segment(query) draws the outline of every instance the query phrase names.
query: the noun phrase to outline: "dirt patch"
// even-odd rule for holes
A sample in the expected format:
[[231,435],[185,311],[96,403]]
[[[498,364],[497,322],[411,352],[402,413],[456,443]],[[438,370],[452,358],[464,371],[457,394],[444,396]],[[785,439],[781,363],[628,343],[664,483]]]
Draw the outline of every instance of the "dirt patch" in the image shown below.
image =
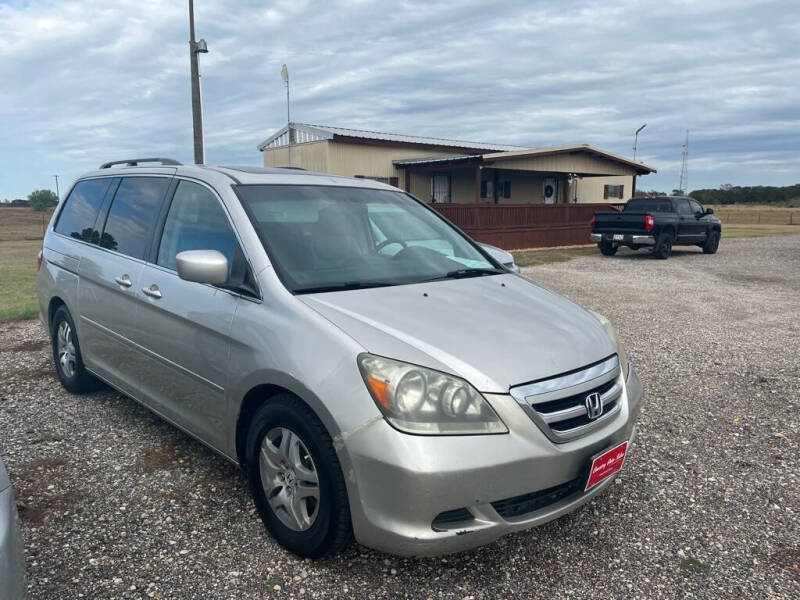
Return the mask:
[[36,496],[32,501],[26,502],[18,501],[17,506],[20,518],[23,522],[35,526],[42,525],[47,521],[54,517],[62,516],[66,512],[72,513],[81,511],[80,501],[86,497],[82,492],[75,490],[69,490],[63,493],[46,496]]
[[175,447],[168,445],[162,445],[144,449],[138,454],[137,461],[137,467],[141,473],[149,474],[159,470],[166,470],[171,468],[177,464],[178,452]]
[[50,456],[36,459],[22,464],[18,471],[19,478],[26,479],[39,478],[43,472],[48,472],[68,464],[67,458],[60,456]]
[[0,353],[13,352],[31,352],[40,351],[50,347],[49,342],[43,340],[39,341],[33,340],[25,341],[13,346],[0,350]]
[[794,580],[800,582],[800,548],[783,548],[774,555],[770,560],[787,571],[788,571]]
[[21,369],[10,372],[7,376],[9,380],[24,381],[37,381],[50,378],[55,378],[56,374],[53,367],[47,366],[49,367],[42,367],[25,369]]
[[704,575],[708,573],[710,567],[706,564],[697,559],[690,557],[686,557],[688,558],[683,558],[680,562],[680,568],[691,573]]

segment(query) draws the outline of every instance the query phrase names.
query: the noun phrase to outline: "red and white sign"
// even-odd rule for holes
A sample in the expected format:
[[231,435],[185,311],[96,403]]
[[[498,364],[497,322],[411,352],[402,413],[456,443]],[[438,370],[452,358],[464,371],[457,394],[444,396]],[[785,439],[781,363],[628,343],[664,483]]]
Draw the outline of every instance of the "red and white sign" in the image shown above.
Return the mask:
[[585,492],[614,474],[621,470],[624,462],[628,446],[628,442],[626,441],[602,453],[594,458],[591,465],[590,472],[585,488]]

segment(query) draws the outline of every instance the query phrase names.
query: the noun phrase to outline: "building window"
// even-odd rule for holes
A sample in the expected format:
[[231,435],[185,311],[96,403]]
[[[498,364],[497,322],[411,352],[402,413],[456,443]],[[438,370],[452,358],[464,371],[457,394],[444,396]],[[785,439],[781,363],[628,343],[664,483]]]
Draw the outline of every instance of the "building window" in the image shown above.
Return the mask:
[[481,198],[486,198],[494,200],[496,203],[499,198],[511,198],[511,181],[497,181],[497,196],[494,195],[494,188],[495,182],[492,180],[482,180],[481,185]]
[[451,203],[450,192],[450,177],[446,174],[433,174],[431,181],[431,203]]
[[624,185],[609,185],[607,183],[604,187],[604,199],[622,199],[624,192]]

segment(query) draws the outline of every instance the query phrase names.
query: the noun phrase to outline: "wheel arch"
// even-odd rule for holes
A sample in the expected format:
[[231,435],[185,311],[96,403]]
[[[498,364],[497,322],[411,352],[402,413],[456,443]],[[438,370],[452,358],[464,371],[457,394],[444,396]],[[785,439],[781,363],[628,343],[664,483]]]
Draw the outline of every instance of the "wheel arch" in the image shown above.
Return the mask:
[[65,301],[59,296],[53,296],[48,303],[47,320],[48,329],[51,330],[53,317],[56,311],[59,307],[63,306],[68,308]]
[[246,443],[249,427],[253,417],[259,408],[277,395],[282,394],[289,394],[295,397],[312,411],[322,423],[333,440],[339,432],[335,425],[334,419],[318,398],[295,382],[283,381],[270,383],[258,383],[250,386],[240,402],[235,427],[235,450],[236,458],[240,466],[246,467]]

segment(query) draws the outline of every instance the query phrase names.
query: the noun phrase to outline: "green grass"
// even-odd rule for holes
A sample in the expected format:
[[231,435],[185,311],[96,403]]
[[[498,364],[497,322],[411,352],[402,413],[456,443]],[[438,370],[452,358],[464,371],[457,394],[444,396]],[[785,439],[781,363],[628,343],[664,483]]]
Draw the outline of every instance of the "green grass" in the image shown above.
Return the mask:
[[34,318],[38,313],[38,304],[35,291],[36,267],[36,257],[41,245],[41,241],[35,240],[0,241],[0,322],[21,319]]

